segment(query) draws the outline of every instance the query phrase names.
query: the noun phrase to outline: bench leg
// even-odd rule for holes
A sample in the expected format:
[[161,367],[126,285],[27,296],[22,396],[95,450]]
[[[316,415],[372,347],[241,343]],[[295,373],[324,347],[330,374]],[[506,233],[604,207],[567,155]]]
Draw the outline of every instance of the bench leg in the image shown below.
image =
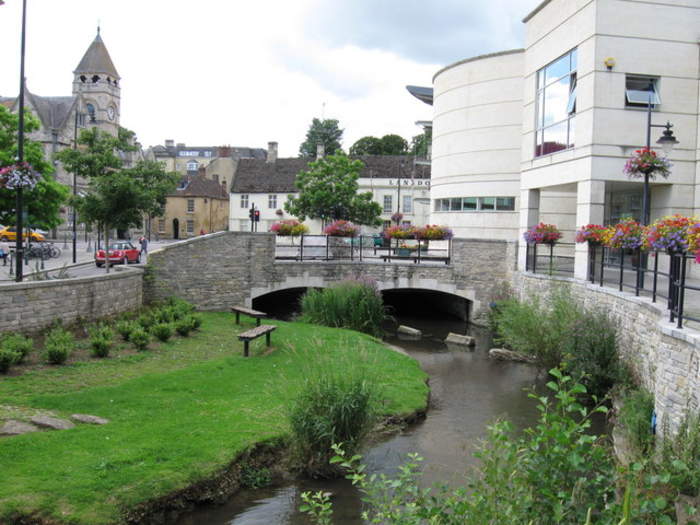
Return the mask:
[[259,316],[257,319],[256,317],[256,326],[258,326],[259,327],[261,323],[261,320]]
[[271,332],[269,332],[265,334],[266,336],[266,346],[269,347],[270,347],[271,343]]
[[239,325],[240,323],[240,314],[237,310],[236,312],[236,324]]
[[246,340],[244,342],[244,357],[248,357],[249,355],[249,342],[250,341]]

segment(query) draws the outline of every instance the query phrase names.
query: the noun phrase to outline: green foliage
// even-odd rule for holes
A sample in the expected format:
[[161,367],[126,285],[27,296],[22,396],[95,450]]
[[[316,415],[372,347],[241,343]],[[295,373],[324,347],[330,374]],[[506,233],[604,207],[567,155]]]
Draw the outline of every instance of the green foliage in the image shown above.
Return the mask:
[[89,331],[90,341],[90,345],[93,356],[103,358],[108,356],[113,343],[114,332],[107,326],[103,325],[98,325]]
[[667,432],[662,443],[661,456],[661,469],[671,476],[671,482],[681,494],[697,497],[700,493],[700,414],[688,414],[684,418],[676,434],[671,435]]
[[142,328],[137,327],[132,330],[129,336],[129,340],[140,352],[146,349],[150,341],[150,337],[147,331]]
[[133,321],[125,319],[117,322],[115,328],[117,332],[125,342],[129,342],[130,335],[137,325],[137,323]]
[[353,156],[368,155],[404,155],[408,153],[408,142],[400,136],[395,134],[388,134],[380,138],[370,136],[362,137],[352,145],[348,153]]
[[193,314],[189,316],[191,320],[192,324],[194,330],[199,330],[202,324],[202,316],[198,314]]
[[338,120],[334,119],[327,119],[321,120],[314,117],[310,126],[307,131],[305,141],[300,145],[299,156],[304,157],[316,158],[318,144],[324,144],[325,155],[334,155],[342,152],[340,141],[344,130],[338,128]]
[[375,404],[378,397],[377,386],[355,368],[341,371],[328,368],[311,373],[304,383],[300,393],[294,400],[289,408],[288,414],[292,437],[292,443],[300,461],[302,470],[311,477],[329,477],[337,474],[337,470],[329,464],[332,453],[331,447],[335,443],[343,443],[347,450],[353,452],[358,448],[372,427],[375,420]]
[[150,329],[157,321],[157,319],[153,313],[154,312],[146,312],[139,316],[137,321],[140,326],[146,330]]
[[634,456],[640,459],[648,457],[654,451],[654,437],[652,433],[651,422],[654,409],[654,400],[653,395],[643,389],[631,389],[622,392],[620,398],[621,407],[617,416],[617,423],[624,434]]
[[303,513],[308,513],[316,525],[331,525],[333,512],[331,499],[332,493],[324,491],[318,491],[314,493],[309,491],[301,492],[301,498],[304,503],[298,509]]
[[178,334],[186,338],[194,328],[192,319],[189,317],[185,317],[175,322],[175,329]]
[[[69,190],[51,177],[54,170],[52,164],[45,159],[42,145],[38,142],[28,139],[25,135],[24,150],[24,158],[34,169],[43,175],[35,189],[23,191],[24,203],[24,208],[27,212],[28,225],[48,229],[52,228],[60,224],[60,208],[65,203],[68,196]],[[18,115],[13,113],[6,107],[0,105],[0,168],[15,163],[17,156],[17,141]],[[0,224],[14,224],[16,217],[15,209],[16,205],[16,191],[0,188]],[[40,128],[39,121],[28,111],[25,115],[25,132],[30,133]]]
[[13,365],[17,363],[21,355],[12,350],[0,346],[0,373],[7,373]]
[[33,340],[20,334],[6,334],[0,340],[0,349],[12,352],[18,355],[16,363],[18,364],[22,363],[25,359],[33,350]]
[[432,128],[427,128],[424,133],[417,135],[412,138],[410,149],[411,154],[421,158],[427,158],[428,154],[429,146],[432,141]]
[[381,324],[386,318],[386,311],[381,294],[373,283],[367,283],[356,281],[346,281],[324,289],[311,289],[301,298],[301,314],[300,319],[310,323],[333,327],[343,327],[377,336],[382,334]]
[[161,322],[156,324],[151,327],[151,331],[152,335],[162,342],[167,342],[173,334],[173,324],[166,322]]
[[75,340],[72,334],[59,325],[50,330],[45,339],[44,344],[44,354],[45,358],[48,363],[57,365],[65,363],[71,353],[75,347]]
[[289,198],[285,203],[285,210],[302,221],[307,218],[318,219],[326,223],[336,220],[347,220],[358,224],[377,225],[381,223],[380,216],[382,212],[381,206],[372,200],[371,192],[358,193],[358,178],[363,166],[360,160],[352,160],[343,155],[331,155],[310,163],[307,170],[298,174],[294,185],[300,190],[298,196]]
[[258,467],[246,464],[241,467],[240,476],[240,482],[243,487],[247,488],[256,489],[268,486],[272,480],[271,471],[266,467]]

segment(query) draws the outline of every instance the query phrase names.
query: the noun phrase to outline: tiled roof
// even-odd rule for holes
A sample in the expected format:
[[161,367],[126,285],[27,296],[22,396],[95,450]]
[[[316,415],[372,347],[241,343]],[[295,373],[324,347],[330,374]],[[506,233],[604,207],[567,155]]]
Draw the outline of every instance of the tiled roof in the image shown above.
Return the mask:
[[110,75],[113,79],[121,79],[113,63],[105,45],[98,31],[98,33],[91,44],[74,72],[75,74],[82,73],[96,74],[95,73]]
[[184,186],[184,189],[178,189],[170,196],[185,197],[205,197],[229,200],[229,195],[224,186],[200,174],[194,175],[191,174],[186,176],[178,187]]
[[4,106],[5,107],[10,108],[14,105],[16,98],[14,97],[0,97],[0,105]]
[[[179,151],[195,151],[199,153],[211,152],[212,158],[218,156],[220,147],[214,147],[210,146],[206,147],[196,146],[175,146],[169,147],[161,145],[157,145],[151,148],[155,156],[160,157],[172,157],[177,156]],[[258,159],[266,159],[266,150],[262,148],[240,147],[230,147],[230,157],[237,159],[251,158]]]
[[[304,158],[283,158],[270,163],[263,160],[247,159],[240,160],[234,177],[231,193],[288,193],[297,191],[294,185],[295,180],[298,173],[307,169],[308,163],[312,160]],[[411,178],[430,179],[430,165],[414,165],[414,156],[377,156],[360,156],[351,158],[360,160],[364,163],[364,167],[360,174],[361,178]]]
[[32,94],[27,89],[26,93],[27,99],[35,109],[45,129],[62,129],[65,125],[68,118],[75,103],[76,98],[73,96],[64,96],[44,97]]

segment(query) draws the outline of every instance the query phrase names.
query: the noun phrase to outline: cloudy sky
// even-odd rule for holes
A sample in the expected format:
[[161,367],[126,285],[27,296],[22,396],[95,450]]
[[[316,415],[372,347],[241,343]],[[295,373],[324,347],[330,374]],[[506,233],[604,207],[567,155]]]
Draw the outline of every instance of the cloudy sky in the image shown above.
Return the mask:
[[[413,122],[431,118],[431,108],[408,95],[404,86],[410,84],[430,86],[433,74],[444,65],[470,56],[523,46],[521,20],[540,0],[492,0],[486,3],[464,0],[146,0],[28,0],[26,72],[28,89],[42,96],[71,94],[72,72],[95,35],[99,20],[103,39],[121,77],[121,124],[135,131],[144,146],[160,144],[168,138],[191,145],[224,145],[263,147],[271,140],[279,141],[280,156],[295,156],[313,117],[337,118],[345,131],[343,145],[346,150],[361,136],[397,133],[408,139],[420,131]],[[18,90],[21,0],[6,0],[0,11],[0,96],[15,96]]]

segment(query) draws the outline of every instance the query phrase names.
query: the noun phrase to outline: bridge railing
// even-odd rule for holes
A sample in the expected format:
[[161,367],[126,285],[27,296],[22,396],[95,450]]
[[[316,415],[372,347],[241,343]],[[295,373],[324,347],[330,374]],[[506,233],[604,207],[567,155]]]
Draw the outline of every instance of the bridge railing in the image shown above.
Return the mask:
[[557,243],[553,245],[547,244],[526,244],[526,271],[543,274],[573,276],[574,272],[575,248],[575,243]]
[[386,239],[376,236],[338,237],[323,235],[302,235],[293,237],[289,236],[276,236],[275,258],[279,260],[314,261],[323,261],[338,260],[364,262],[431,264],[441,263],[449,264],[451,260],[452,246],[451,240]]

